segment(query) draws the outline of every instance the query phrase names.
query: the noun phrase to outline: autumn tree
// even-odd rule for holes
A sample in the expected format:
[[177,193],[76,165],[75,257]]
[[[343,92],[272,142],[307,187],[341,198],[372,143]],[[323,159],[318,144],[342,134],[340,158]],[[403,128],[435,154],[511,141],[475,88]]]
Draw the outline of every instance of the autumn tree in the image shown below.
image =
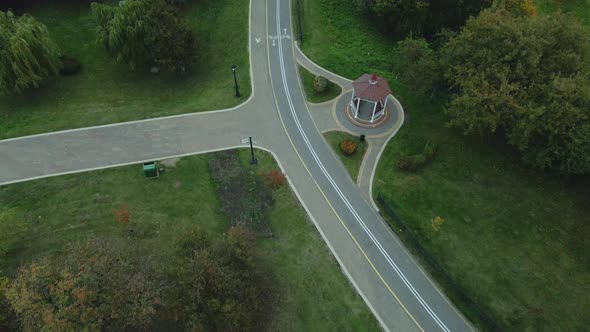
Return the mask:
[[256,330],[256,323],[262,319],[262,304],[264,300],[264,293],[261,286],[262,275],[254,267],[253,260],[255,256],[255,235],[244,226],[240,225],[231,229],[227,237],[216,241],[210,241],[206,235],[200,229],[194,229],[187,232],[177,241],[177,249],[172,278],[176,283],[174,290],[170,297],[176,306],[173,310],[176,314],[178,320],[184,322],[186,328],[190,330],[207,331],[251,331]]
[[155,304],[161,292],[157,277],[151,269],[151,263],[138,253],[136,247],[121,241],[93,239],[72,245],[64,254],[51,258],[43,258],[21,268],[16,278],[8,287],[6,294],[9,303],[16,313],[24,331],[106,330],[121,331],[129,328],[144,329],[149,327],[155,315]]
[[20,93],[27,88],[39,86],[40,82],[49,77],[57,74],[61,66],[58,48],[54,41],[50,38],[49,32],[44,25],[28,14],[18,17],[11,12],[0,12],[0,93]]
[[178,8],[163,0],[126,0],[114,5],[91,3],[92,12],[98,24],[98,42],[102,45],[115,57],[117,61],[126,63],[132,68],[151,66],[157,66],[167,70],[183,72],[191,66],[196,55],[195,42],[192,30],[181,16]]
[[586,30],[572,17],[557,13],[551,17],[519,15],[505,9],[484,10],[477,18],[470,19],[464,28],[443,47],[442,56],[445,68],[445,75],[451,87],[453,94],[447,108],[451,125],[462,128],[466,133],[488,134],[499,130],[505,134],[509,142],[522,152],[525,161],[534,167],[558,169],[565,173],[583,174],[590,173],[590,82],[588,71],[588,38]]

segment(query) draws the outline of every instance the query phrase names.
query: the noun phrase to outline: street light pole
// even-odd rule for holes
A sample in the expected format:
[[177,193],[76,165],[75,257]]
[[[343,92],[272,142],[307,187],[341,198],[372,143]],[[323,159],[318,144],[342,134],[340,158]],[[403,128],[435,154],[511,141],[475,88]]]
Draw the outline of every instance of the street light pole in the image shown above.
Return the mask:
[[231,69],[232,69],[234,77],[235,87],[236,94],[234,95],[238,98],[240,98],[239,87],[237,82],[236,71],[237,67],[236,65],[232,65]]
[[253,165],[257,164],[257,160],[256,160],[254,155],[253,144],[252,137],[249,137],[249,141],[251,150],[251,159],[250,163]]

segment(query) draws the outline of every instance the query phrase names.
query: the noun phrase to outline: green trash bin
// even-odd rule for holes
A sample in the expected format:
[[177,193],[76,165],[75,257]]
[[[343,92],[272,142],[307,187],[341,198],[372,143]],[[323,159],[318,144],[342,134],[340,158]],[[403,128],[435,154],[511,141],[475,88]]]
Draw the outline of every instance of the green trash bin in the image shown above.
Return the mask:
[[154,178],[159,176],[159,172],[155,162],[149,162],[143,164],[143,171],[146,178]]

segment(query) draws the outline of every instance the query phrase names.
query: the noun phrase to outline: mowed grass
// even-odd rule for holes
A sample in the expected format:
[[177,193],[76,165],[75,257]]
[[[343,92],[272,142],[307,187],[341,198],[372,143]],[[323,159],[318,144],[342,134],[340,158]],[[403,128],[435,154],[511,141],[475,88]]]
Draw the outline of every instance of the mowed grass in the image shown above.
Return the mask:
[[[43,179],[0,187],[0,213],[11,210],[16,218],[24,218],[28,226],[5,257],[0,257],[0,272],[13,277],[17,266],[39,256],[61,251],[67,243],[95,235],[112,237],[129,236],[117,222],[113,212],[125,203],[129,208],[135,237],[161,255],[160,260],[170,255],[176,238],[197,223],[212,236],[222,236],[229,225],[229,220],[222,212],[208,164],[209,154],[181,158],[174,167],[168,167],[158,179],[145,179],[141,171],[141,165],[136,165]],[[259,240],[261,268],[271,274],[274,311],[269,313],[269,330],[294,331],[379,331],[378,324],[362,300],[352,288],[313,225],[308,219],[287,184],[274,192],[275,204],[269,213],[273,237]],[[273,158],[265,152],[256,151],[260,166],[249,166],[249,150],[240,150],[241,165],[261,174],[277,166]]]
[[550,14],[554,12],[559,11],[570,13],[574,15],[586,26],[590,27],[590,0],[534,0],[533,2],[537,9],[539,13],[546,14]]
[[329,80],[325,91],[320,93],[315,91],[313,87],[314,85],[314,80],[316,76],[303,67],[299,66],[299,73],[302,81],[305,94],[308,101],[314,103],[319,103],[331,100],[339,96],[342,90],[338,85]]
[[[587,178],[567,179],[545,173],[533,171],[523,166],[517,154],[499,142],[466,137],[445,126],[446,120],[440,100],[428,101],[414,94],[396,81],[390,61],[393,43],[380,35],[367,20],[350,6],[341,6],[337,0],[304,0],[304,36],[303,51],[314,61],[332,71],[352,79],[364,72],[374,72],[388,78],[395,97],[400,97],[406,113],[406,122],[384,151],[375,176],[374,195],[380,193],[416,234],[421,243],[454,279],[502,327],[508,330],[553,331],[560,330],[581,331],[589,327],[590,289],[589,232],[590,210]],[[439,146],[436,159],[414,175],[398,171],[394,162],[401,155],[419,153],[428,139]],[[469,305],[462,302],[454,303],[481,328],[486,328]],[[432,221],[438,215],[445,220],[437,232]],[[458,298],[451,289],[444,289],[452,299]],[[590,16],[586,9],[581,15]],[[392,229],[399,230],[392,221]]]
[[[0,139],[65,129],[156,117],[177,114],[227,108],[237,105],[247,99],[251,92],[249,69],[248,40],[249,0],[205,0],[191,3],[183,14],[194,29],[198,45],[198,60],[193,69],[183,74],[152,74],[148,70],[130,70],[125,64],[119,64],[100,46],[96,44],[95,24],[90,11],[89,2],[80,3],[55,1],[45,2],[32,8],[31,14],[46,25],[63,53],[75,57],[81,61],[83,70],[75,76],[50,78],[39,89],[31,89],[18,96],[0,96]],[[242,99],[234,98],[234,85],[231,64],[236,64]]]
[[[324,132],[324,137],[328,143],[333,149],[336,154],[340,159],[355,183],[367,148],[367,141],[360,141],[359,136],[339,131]],[[345,155],[341,150],[340,145],[343,140],[352,140],[356,145],[356,151],[351,155]]]

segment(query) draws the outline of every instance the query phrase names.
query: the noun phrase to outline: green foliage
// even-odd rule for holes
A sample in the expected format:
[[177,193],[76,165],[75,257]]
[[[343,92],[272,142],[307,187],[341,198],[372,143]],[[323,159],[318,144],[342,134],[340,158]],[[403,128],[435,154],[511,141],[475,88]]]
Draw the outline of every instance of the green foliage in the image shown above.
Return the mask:
[[328,79],[322,76],[318,76],[315,76],[314,80],[313,85],[314,92],[319,93],[323,93],[326,91],[328,84]]
[[394,52],[396,60],[394,71],[399,74],[401,79],[411,90],[416,92],[421,95],[432,95],[439,87],[443,85],[441,81],[442,73],[442,69],[435,53],[431,48],[427,41],[423,39],[406,38],[405,40],[398,42],[397,46]]
[[491,0],[354,0],[359,7],[368,10],[371,15],[376,17],[387,33],[398,38],[413,35],[431,37],[443,29],[447,28],[452,29],[458,29],[470,15],[475,15],[483,8],[487,7],[491,4]]
[[438,148],[429,141],[425,145],[422,153],[414,155],[408,155],[402,156],[396,161],[396,165],[400,170],[408,172],[414,172],[421,168],[434,159]]
[[170,71],[186,71],[194,61],[196,52],[194,36],[189,26],[180,16],[177,8],[173,7],[163,0],[128,0],[113,6],[96,3],[91,4],[93,14],[98,24],[97,33],[97,41],[116,57],[117,61],[126,63],[132,68],[155,65]]
[[12,329],[10,329],[12,314],[13,314],[5,296],[5,292],[10,282],[9,279],[0,274],[0,331],[8,331]]
[[176,256],[172,273],[176,284],[173,291],[170,295],[170,303],[179,306],[171,308],[180,321],[184,322],[187,330],[208,331],[250,331],[255,330],[256,323],[261,319],[263,296],[260,283],[261,275],[254,267],[252,260],[255,254],[255,235],[243,226],[236,226],[230,230],[227,237],[211,242],[201,229],[191,229],[178,240]]
[[30,14],[19,17],[10,12],[0,12],[0,93],[20,93],[24,90],[31,87],[38,87],[40,82],[47,77],[56,75],[60,67],[59,54],[58,48],[50,37],[45,25],[37,21]]
[[561,14],[549,17],[515,15],[503,9],[484,11],[479,17],[469,20],[465,28],[444,46],[443,53],[447,78],[454,93],[447,107],[447,113],[451,116],[450,124],[464,129],[466,133],[474,132],[484,134],[501,130],[505,132],[510,143],[523,152],[525,162],[539,168],[556,168],[564,172],[581,174],[590,172],[590,164],[586,152],[590,150],[590,139],[587,135],[590,124],[590,82],[588,74],[587,32],[574,18]]
[[523,15],[532,16],[537,14],[536,8],[532,0],[494,0],[493,5],[492,3],[492,8],[497,9],[503,8],[515,14],[519,15]]
[[120,331],[130,328],[144,329],[150,325],[155,315],[155,303],[160,295],[161,288],[148,260],[139,254],[136,247],[120,240],[93,239],[72,245],[65,254],[39,260],[21,268],[17,276],[6,291],[8,301],[17,314],[24,330],[116,330]]

